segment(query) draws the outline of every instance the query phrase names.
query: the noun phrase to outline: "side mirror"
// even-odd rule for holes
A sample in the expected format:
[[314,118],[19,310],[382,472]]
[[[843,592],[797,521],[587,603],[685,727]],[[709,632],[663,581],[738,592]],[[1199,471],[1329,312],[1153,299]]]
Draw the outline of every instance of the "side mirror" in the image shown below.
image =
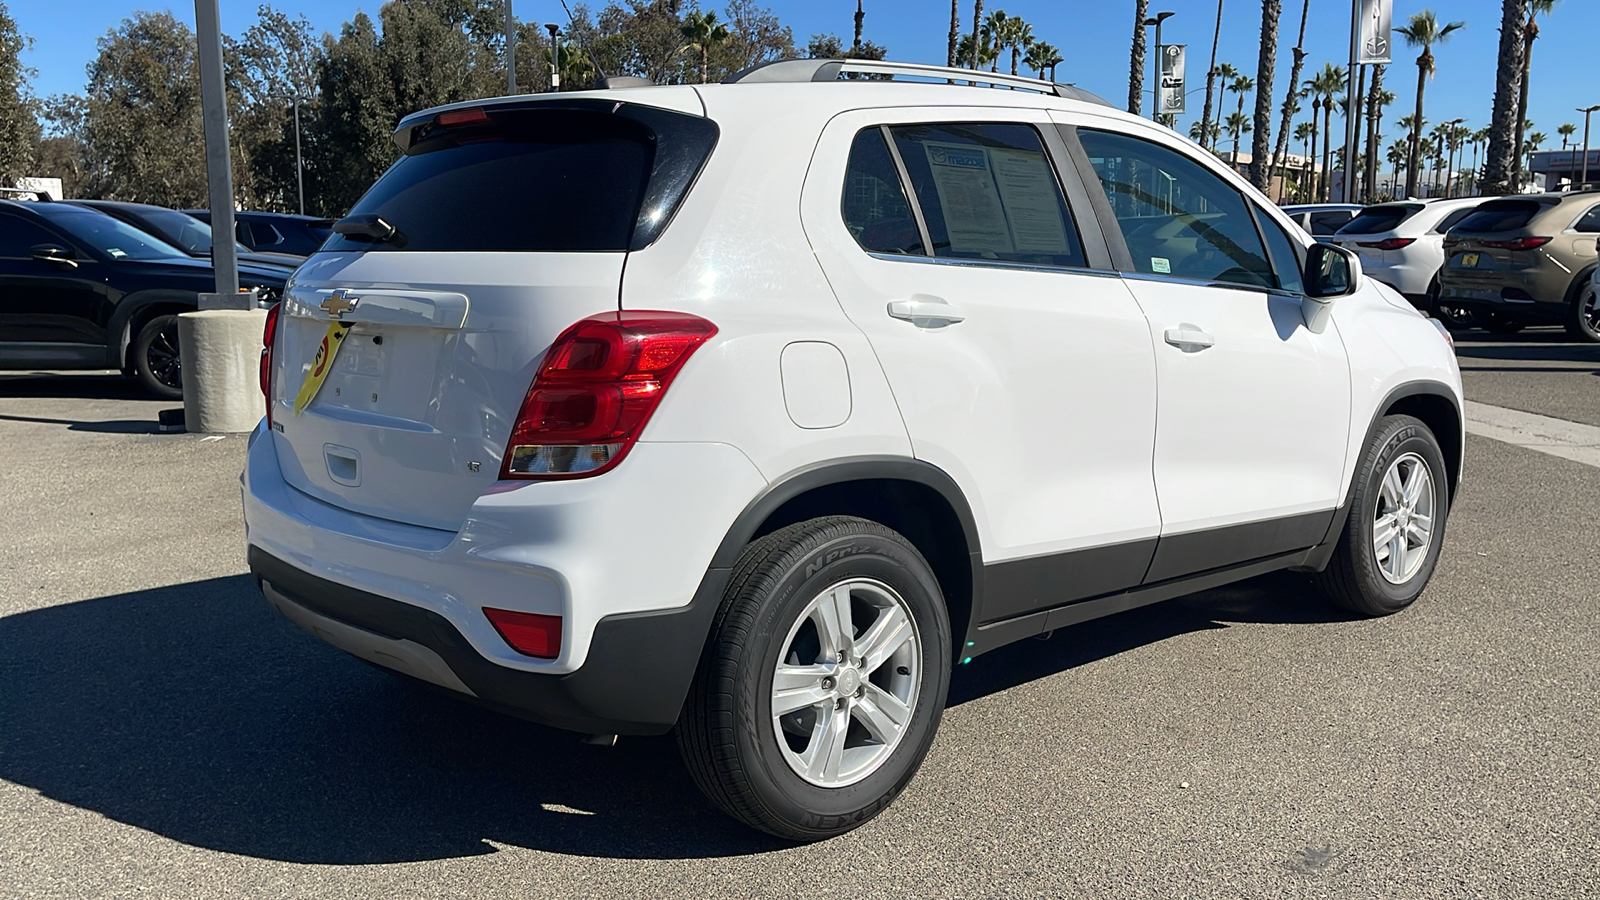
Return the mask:
[[1362,276],[1359,260],[1354,253],[1342,247],[1325,243],[1316,243],[1308,250],[1303,276],[1305,298],[1302,302],[1303,317],[1307,328],[1314,333],[1320,333],[1325,329],[1334,299],[1354,293],[1359,288]]
[[32,258],[36,260],[50,262],[63,265],[70,268],[76,268],[78,264],[75,259],[75,254],[71,249],[53,244],[39,244],[30,248]]

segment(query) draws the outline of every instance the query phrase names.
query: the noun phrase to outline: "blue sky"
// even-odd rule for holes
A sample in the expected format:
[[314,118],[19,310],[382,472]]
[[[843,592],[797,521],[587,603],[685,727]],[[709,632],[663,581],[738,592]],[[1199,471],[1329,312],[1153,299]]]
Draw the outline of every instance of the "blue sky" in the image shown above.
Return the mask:
[[[1134,0],[986,0],[986,9],[1001,8],[1032,23],[1035,35],[1060,47],[1066,60],[1058,69],[1058,77],[1094,91],[1120,106],[1125,100]],[[1426,118],[1433,123],[1461,117],[1473,128],[1487,124],[1492,101],[1500,12],[1500,0],[1395,0],[1395,20],[1398,25],[1411,13],[1430,6],[1442,20],[1467,22],[1448,43],[1436,49],[1439,73],[1426,88]],[[193,6],[131,3],[124,0],[8,0],[9,11],[35,43],[24,60],[38,71],[33,87],[37,95],[81,91],[97,39],[137,8],[168,9],[192,25]],[[1574,108],[1600,103],[1600,80],[1571,77],[1592,62],[1600,26],[1600,0],[1561,0],[1535,46],[1529,116],[1557,147],[1556,126],[1565,121],[1583,125]],[[891,60],[944,63],[949,9],[946,0],[866,0],[866,37],[888,47]],[[1216,0],[1152,0],[1151,9],[1176,12],[1163,28],[1166,43],[1188,43],[1191,87],[1202,87],[1216,12]],[[1347,60],[1350,0],[1310,0],[1307,71]],[[855,0],[769,0],[769,5],[794,32],[801,46],[813,34],[829,30],[849,39]],[[1260,0],[1225,0],[1219,57],[1254,77],[1259,43]],[[358,10],[375,13],[380,0],[279,0],[274,5],[290,13],[304,12],[318,30],[334,31]],[[1398,45],[1395,66],[1390,68],[1384,86],[1400,96],[1384,119],[1387,134],[1399,134],[1392,124],[1411,108],[1414,96],[1416,51]],[[1302,0],[1284,0],[1275,109],[1282,96]],[[254,20],[256,0],[221,0],[223,29],[238,34]],[[514,0],[519,19],[565,21],[557,0]],[[1197,116],[1204,94],[1193,94],[1181,129]],[[962,0],[963,18],[971,19],[971,0]],[[709,8],[719,8],[719,0],[701,0]]]

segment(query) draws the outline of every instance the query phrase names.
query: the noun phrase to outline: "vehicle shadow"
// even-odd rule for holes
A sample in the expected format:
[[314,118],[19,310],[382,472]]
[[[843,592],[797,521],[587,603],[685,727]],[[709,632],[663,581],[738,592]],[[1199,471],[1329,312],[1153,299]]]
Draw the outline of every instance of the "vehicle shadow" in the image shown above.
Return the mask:
[[[246,575],[109,596],[0,617],[0,779],[186,844],[249,856],[302,863],[345,865],[428,860],[493,853],[495,842],[573,855],[624,858],[714,857],[781,850],[786,844],[740,827],[702,800],[683,769],[671,737],[624,738],[612,749],[584,745],[572,735],[501,716],[357,662],[300,631],[271,611]],[[967,703],[1017,684],[1192,630],[1224,627],[1226,621],[1323,621],[1323,608],[1310,606],[1297,582],[1279,577],[1164,604],[1071,629],[1071,640],[1023,643],[991,653],[956,677],[951,703]]]
[[0,373],[0,398],[23,397],[94,399],[122,399],[157,402],[140,385],[137,380],[112,371],[102,372],[18,372]]
[[133,434],[155,434],[160,432],[158,420],[130,420],[88,421],[0,414],[0,421],[65,425],[69,430],[96,433]]

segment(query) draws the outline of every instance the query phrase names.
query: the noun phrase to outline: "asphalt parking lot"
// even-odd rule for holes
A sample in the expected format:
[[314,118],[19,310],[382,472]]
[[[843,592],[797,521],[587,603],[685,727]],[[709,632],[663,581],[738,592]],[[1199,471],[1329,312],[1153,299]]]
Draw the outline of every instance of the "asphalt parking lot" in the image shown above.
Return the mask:
[[[741,829],[707,806],[691,786],[670,738],[628,739],[609,749],[463,705],[375,670],[320,644],[271,612],[246,578],[237,483],[245,439],[155,434],[156,403],[112,376],[0,376],[0,568],[0,897],[322,897],[675,896],[1090,897],[1594,897],[1600,894],[1600,468],[1473,435],[1438,575],[1413,610],[1382,621],[1353,620],[1324,607],[1299,576],[1279,575],[1123,614],[999,650],[958,671],[943,727],[920,776],[888,812],[852,835],[813,846],[788,846]],[[1458,343],[1469,400],[1600,426],[1600,347],[1569,344],[1557,329],[1534,329],[1507,339],[1468,333]]]

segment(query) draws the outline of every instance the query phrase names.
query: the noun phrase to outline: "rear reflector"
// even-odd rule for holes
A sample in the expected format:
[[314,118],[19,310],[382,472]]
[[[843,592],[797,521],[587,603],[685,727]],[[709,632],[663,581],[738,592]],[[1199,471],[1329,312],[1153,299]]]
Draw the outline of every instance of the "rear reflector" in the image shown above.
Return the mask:
[[650,311],[623,311],[598,314],[579,321],[556,338],[539,369],[513,426],[502,468],[501,478],[540,479],[581,477],[597,474],[615,466],[635,442],[672,381],[694,351],[718,332],[711,322],[685,313]]
[[1381,241],[1373,242],[1357,242],[1360,247],[1373,248],[1387,251],[1401,249],[1415,242],[1415,238],[1390,238]]
[[560,652],[562,632],[562,619],[558,616],[535,614],[491,608],[483,608],[484,614],[508,645],[523,655],[548,659],[557,657]]

